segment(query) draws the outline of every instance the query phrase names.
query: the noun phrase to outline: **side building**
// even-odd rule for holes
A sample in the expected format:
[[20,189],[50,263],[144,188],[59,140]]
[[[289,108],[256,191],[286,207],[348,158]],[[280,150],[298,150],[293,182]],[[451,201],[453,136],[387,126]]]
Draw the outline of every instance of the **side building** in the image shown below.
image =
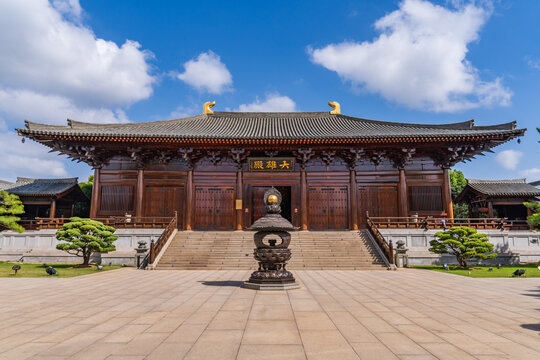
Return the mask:
[[469,208],[469,217],[479,217],[486,216],[490,218],[498,217],[513,220],[526,220],[527,216],[531,215],[531,211],[523,203],[539,201],[540,197],[540,189],[531,184],[527,184],[525,179],[491,180],[467,179],[467,184],[455,200],[458,203],[466,203]]
[[31,220],[37,218],[68,218],[75,215],[76,205],[82,203],[87,205],[90,201],[80,188],[76,178],[44,179],[36,179],[32,178],[18,177],[15,183],[0,185],[0,189],[19,196],[20,199],[24,206],[25,213],[20,216],[24,220]]
[[515,122],[491,126],[475,126],[474,121],[436,125],[389,122],[364,119],[340,114],[338,103],[332,103],[334,110],[327,112],[263,113],[215,112],[210,109],[213,103],[205,103],[203,114],[174,120],[124,124],[93,124],[69,120],[67,127],[26,122],[26,128],[17,129],[19,134],[34,140],[77,161],[85,162],[95,169],[91,217],[123,216],[154,217],[172,216],[175,211],[179,214],[179,227],[188,230],[240,230],[248,227],[263,214],[262,196],[269,187],[274,186],[283,194],[282,215],[302,230],[352,230],[365,227],[366,213],[372,216],[453,216],[448,169],[458,162],[468,160],[525,133],[525,129],[517,129]]

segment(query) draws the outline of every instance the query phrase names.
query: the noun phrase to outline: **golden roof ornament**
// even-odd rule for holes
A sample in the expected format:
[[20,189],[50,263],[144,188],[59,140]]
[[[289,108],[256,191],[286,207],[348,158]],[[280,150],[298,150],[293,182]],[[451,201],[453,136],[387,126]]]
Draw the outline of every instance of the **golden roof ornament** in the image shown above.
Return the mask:
[[336,101],[330,102],[329,100],[328,105],[330,106],[334,109],[330,111],[330,114],[341,114],[340,108],[340,104]]
[[205,102],[203,106],[203,114],[214,114],[214,111],[209,108],[211,108],[217,103],[214,101],[210,102],[209,100],[209,102]]

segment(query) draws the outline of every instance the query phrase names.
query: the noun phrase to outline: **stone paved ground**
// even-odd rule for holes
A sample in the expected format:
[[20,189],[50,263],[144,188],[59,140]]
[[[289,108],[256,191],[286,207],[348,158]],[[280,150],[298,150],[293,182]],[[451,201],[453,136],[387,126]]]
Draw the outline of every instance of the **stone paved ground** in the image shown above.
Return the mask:
[[0,279],[0,358],[5,359],[232,359],[434,359],[540,359],[540,279],[474,279],[420,270],[380,271],[295,271],[303,285],[301,289],[284,292],[260,292],[239,288],[240,282],[248,277],[249,271],[138,271],[131,268],[69,279]]

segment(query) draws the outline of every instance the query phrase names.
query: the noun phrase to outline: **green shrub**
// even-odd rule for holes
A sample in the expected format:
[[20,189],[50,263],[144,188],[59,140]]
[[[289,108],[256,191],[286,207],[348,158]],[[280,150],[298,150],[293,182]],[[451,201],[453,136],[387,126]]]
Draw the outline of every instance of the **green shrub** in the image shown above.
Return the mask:
[[528,224],[538,229],[540,229],[540,203],[534,202],[525,202],[524,205],[531,209],[533,213],[533,214],[527,217]]

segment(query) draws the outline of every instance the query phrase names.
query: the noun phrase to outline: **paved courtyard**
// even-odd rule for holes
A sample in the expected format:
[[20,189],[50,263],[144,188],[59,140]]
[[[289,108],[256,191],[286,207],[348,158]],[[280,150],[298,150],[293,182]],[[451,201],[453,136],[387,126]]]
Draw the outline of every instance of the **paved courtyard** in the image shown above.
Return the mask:
[[0,278],[0,359],[244,359],[435,359],[540,359],[540,279],[475,279],[413,269],[394,271],[294,271],[303,288],[286,292],[259,292],[238,287],[249,275],[249,271],[139,271],[128,268],[75,278],[20,279]]

